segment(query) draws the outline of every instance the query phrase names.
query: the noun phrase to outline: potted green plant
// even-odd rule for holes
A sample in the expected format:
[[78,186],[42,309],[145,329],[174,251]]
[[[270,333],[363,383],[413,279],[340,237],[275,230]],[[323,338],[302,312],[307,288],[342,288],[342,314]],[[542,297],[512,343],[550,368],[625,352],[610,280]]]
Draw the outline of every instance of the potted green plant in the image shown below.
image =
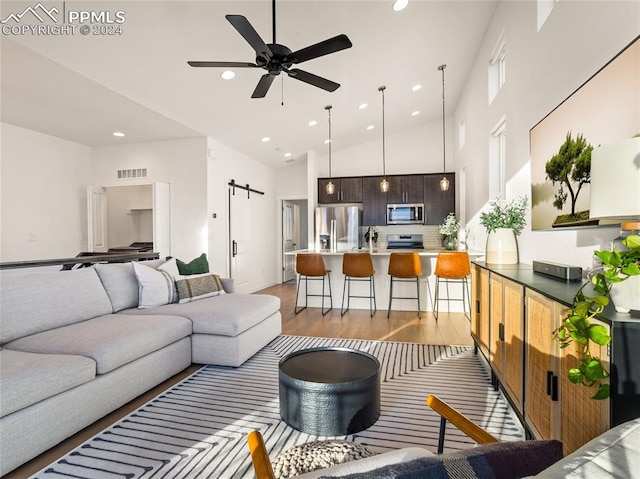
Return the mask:
[[626,249],[619,252],[615,247],[612,251],[595,251],[594,253],[602,262],[602,266],[591,272],[589,281],[585,282],[576,294],[571,307],[559,328],[552,335],[563,349],[574,342],[578,343],[578,364],[568,372],[568,379],[573,383],[596,388],[593,399],[601,400],[610,397],[610,387],[606,380],[609,374],[602,364],[600,357],[593,355],[591,351],[591,344],[602,346],[607,344],[612,340],[605,326],[592,324],[591,320],[602,312],[609,303],[612,289],[619,283],[634,277],[640,278],[640,235],[630,234],[622,242]]
[[524,195],[509,202],[498,197],[490,203],[489,209],[480,213],[480,222],[486,229],[488,234],[486,248],[486,262],[496,264],[514,264],[518,262],[518,251],[516,238],[522,231],[526,224],[526,214],[528,207],[528,197]]
[[439,233],[444,236],[442,243],[446,250],[456,250],[458,246],[458,241],[456,235],[459,229],[461,228],[461,224],[456,217],[454,213],[449,213],[445,219],[444,223],[439,226]]

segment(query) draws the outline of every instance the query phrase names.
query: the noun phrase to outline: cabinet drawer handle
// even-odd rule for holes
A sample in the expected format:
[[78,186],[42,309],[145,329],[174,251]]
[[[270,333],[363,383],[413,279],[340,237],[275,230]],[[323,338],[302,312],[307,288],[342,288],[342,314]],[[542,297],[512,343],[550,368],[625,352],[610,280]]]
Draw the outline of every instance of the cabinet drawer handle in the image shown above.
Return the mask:
[[505,341],[505,328],[504,323],[500,323],[499,326],[499,337],[500,341]]
[[480,314],[480,300],[476,300],[476,313],[479,314]]
[[553,374],[552,381],[552,386],[551,397],[552,401],[558,401],[558,376],[554,375]]
[[547,395],[549,395],[549,397],[552,393],[552,384],[554,375],[552,371],[547,371]]

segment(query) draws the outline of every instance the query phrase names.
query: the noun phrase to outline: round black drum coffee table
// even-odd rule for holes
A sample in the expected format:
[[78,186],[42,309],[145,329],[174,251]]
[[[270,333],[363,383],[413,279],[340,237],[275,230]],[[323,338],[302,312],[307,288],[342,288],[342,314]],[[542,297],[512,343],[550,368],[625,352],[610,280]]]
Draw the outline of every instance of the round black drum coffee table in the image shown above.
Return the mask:
[[376,422],[380,414],[380,387],[379,380],[380,362],[373,356],[364,352],[348,348],[326,347],[308,349],[294,352],[284,357],[279,364],[279,387],[280,415],[287,424],[300,431],[310,434],[322,436],[336,436],[356,433],[369,427]]

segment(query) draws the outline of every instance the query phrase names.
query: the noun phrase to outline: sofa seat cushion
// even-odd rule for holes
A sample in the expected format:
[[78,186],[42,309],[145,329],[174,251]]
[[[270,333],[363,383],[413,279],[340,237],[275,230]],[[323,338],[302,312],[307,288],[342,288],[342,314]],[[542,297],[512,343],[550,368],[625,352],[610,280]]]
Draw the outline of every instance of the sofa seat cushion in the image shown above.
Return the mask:
[[225,294],[220,296],[206,298],[188,303],[163,305],[151,310],[124,310],[123,314],[141,315],[152,314],[166,314],[182,316],[189,319],[193,322],[193,334],[206,334],[228,336],[234,337],[261,322],[279,310],[280,306],[280,300],[277,296],[253,294]]
[[90,381],[94,379],[96,374],[96,363],[92,359],[82,356],[50,354],[39,354],[14,350],[3,348],[0,352],[0,378],[1,386],[0,417],[2,417]]
[[103,374],[160,349],[190,335],[192,331],[191,322],[183,317],[158,315],[136,316],[121,314],[110,314],[79,323],[40,333],[11,342],[6,346],[12,349],[37,353],[78,355],[91,358],[97,363],[97,374]]

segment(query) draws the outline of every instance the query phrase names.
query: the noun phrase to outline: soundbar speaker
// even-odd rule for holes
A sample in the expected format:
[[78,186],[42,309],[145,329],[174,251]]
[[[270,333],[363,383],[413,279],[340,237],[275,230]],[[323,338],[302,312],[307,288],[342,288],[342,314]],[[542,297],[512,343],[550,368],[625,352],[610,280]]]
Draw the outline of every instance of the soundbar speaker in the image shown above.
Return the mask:
[[578,281],[582,279],[582,268],[573,266],[550,262],[533,261],[533,268],[534,272],[539,273],[558,279],[569,281]]

